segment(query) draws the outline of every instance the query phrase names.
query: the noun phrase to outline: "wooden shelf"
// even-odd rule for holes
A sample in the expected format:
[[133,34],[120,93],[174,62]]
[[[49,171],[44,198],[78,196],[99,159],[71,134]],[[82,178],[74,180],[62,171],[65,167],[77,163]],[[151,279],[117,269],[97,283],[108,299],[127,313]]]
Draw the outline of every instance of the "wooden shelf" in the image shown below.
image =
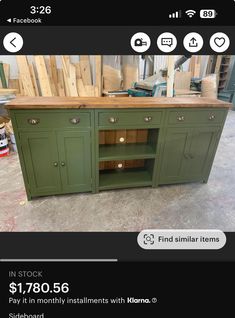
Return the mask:
[[105,171],[100,172],[99,181],[99,189],[102,190],[121,188],[133,187],[146,186],[151,186],[152,184],[152,176],[149,172],[148,170],[141,168],[143,169],[126,169],[119,171],[115,170],[111,170]]
[[143,159],[146,159],[155,158],[156,155],[154,150],[152,146],[148,144],[140,144],[136,143],[134,144],[127,144],[105,145],[100,145],[99,150],[99,161],[118,160]]

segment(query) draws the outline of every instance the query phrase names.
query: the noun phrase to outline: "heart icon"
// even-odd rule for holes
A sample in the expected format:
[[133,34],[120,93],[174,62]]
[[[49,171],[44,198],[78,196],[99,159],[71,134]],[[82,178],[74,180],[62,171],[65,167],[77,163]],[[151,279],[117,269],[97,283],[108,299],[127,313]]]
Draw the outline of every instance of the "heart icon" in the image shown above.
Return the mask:
[[217,37],[214,39],[214,43],[219,47],[222,47],[225,43],[225,38],[223,37]]

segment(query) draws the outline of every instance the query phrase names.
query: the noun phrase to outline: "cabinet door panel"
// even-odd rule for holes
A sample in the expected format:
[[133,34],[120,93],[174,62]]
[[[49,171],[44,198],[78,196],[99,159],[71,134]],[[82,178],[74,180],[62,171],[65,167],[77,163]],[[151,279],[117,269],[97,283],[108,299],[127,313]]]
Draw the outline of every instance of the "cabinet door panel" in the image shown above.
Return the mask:
[[160,176],[160,184],[187,182],[197,181],[207,179],[206,176],[211,166],[213,160],[213,156],[218,142],[217,137],[220,131],[220,127],[209,127],[207,128],[200,127],[196,128],[174,128],[168,128],[165,139]]
[[76,192],[91,191],[91,145],[90,132],[76,131],[63,131],[57,133],[57,139],[59,152],[59,156],[61,176],[63,192]]
[[190,137],[190,131],[185,128],[169,128],[166,135],[165,139],[165,143],[164,145],[162,162],[160,176],[160,183],[168,183],[173,182],[178,180],[182,177],[182,173],[184,165],[184,161],[186,160],[184,155],[187,151],[188,141]]
[[186,161],[185,165],[184,172],[185,177],[188,177],[193,179],[198,178],[203,178],[205,170],[206,165],[207,167],[208,160],[212,160],[211,155],[214,149],[216,141],[216,138],[220,130],[216,127],[211,128],[201,128],[195,129],[191,139],[191,142],[189,150],[189,154],[190,158]]
[[32,196],[52,194],[60,192],[61,188],[60,177],[58,162],[58,156],[56,144],[56,139],[52,132],[21,132],[20,137],[22,147],[22,151],[24,159],[30,191]]

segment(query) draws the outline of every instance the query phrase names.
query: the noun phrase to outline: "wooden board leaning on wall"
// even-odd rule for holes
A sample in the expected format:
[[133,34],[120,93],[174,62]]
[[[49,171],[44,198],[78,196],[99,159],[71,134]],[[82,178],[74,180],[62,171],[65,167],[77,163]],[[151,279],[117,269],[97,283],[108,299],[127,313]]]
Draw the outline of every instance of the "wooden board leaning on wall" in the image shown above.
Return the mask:
[[[70,56],[41,56],[37,55],[29,58],[26,56],[17,56],[16,58],[18,66],[19,75],[18,84],[20,95],[27,96],[42,96],[47,97],[51,96],[86,97],[96,97],[101,96],[102,90],[101,58],[101,56],[96,56],[95,61],[95,72],[94,76],[95,80],[93,83],[92,69],[91,71],[90,57],[88,55],[79,57],[79,63],[72,63]],[[12,82],[12,85],[16,86],[17,84]]]

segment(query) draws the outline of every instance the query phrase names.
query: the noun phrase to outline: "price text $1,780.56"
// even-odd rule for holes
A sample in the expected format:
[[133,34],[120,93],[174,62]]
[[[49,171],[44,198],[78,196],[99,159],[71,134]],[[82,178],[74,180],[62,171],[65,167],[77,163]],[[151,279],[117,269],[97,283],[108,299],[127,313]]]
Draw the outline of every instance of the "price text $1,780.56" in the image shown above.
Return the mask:
[[54,293],[58,294],[61,293],[65,294],[69,292],[69,283],[56,283],[50,284],[45,282],[43,283],[32,282],[20,283],[11,282],[9,285],[9,292],[13,295],[17,293],[20,294],[28,294],[33,293],[37,294],[42,293],[46,294],[49,293]]

